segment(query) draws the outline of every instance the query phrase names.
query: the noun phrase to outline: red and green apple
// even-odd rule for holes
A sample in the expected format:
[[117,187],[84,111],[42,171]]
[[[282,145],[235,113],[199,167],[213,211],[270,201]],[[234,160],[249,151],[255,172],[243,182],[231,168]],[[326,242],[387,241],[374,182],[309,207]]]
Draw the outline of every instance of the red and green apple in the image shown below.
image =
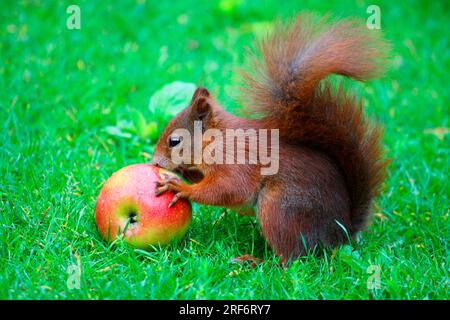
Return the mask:
[[113,241],[119,234],[123,234],[125,241],[136,247],[145,249],[152,245],[164,245],[184,237],[190,224],[192,211],[190,202],[183,199],[178,200],[170,209],[169,204],[173,198],[173,192],[168,191],[157,197],[155,192],[156,182],[174,176],[174,173],[150,164],[135,164],[123,168],[114,173],[105,183],[98,197],[95,212],[95,218],[98,229],[103,238],[108,241]]

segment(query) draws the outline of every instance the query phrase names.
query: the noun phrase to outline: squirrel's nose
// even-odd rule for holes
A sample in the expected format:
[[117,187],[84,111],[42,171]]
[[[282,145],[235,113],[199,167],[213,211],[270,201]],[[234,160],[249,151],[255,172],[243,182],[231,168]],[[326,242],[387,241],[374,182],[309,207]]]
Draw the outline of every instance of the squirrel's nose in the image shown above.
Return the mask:
[[151,165],[154,165],[159,167],[160,166],[157,158],[153,157],[151,163]]

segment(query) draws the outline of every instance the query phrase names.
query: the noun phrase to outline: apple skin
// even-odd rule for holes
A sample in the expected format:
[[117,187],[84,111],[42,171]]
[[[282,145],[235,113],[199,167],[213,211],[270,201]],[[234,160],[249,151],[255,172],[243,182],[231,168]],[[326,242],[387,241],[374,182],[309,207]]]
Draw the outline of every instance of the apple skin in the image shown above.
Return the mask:
[[95,218],[98,229],[103,238],[108,241],[112,241],[127,228],[124,237],[125,241],[135,247],[145,249],[149,248],[149,245],[166,245],[173,241],[183,238],[187,231],[191,221],[192,209],[190,202],[183,199],[178,200],[170,209],[168,206],[174,196],[174,192],[168,191],[157,197],[155,193],[156,182],[163,179],[165,175],[176,176],[173,172],[148,164],[135,164],[123,168],[114,173],[105,183],[99,194],[95,210]]

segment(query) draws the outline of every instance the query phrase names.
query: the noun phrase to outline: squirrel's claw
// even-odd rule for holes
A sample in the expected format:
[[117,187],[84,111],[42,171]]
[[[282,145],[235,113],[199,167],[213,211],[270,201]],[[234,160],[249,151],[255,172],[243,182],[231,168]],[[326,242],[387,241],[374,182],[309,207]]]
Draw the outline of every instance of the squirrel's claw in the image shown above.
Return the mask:
[[162,185],[164,186],[157,187],[156,190],[156,196],[160,196],[161,195],[168,190],[168,185]]
[[167,180],[161,180],[156,182],[156,196],[160,196],[161,195],[167,191],[171,191],[175,193],[175,194],[172,200],[169,204],[169,207],[171,207],[180,199],[185,199],[189,198],[189,194],[187,188],[189,187],[182,183],[180,179],[169,179]]
[[188,198],[186,194],[187,193],[181,192],[179,192],[175,194],[171,202],[170,202],[168,207],[170,208],[171,207],[180,199],[184,199]]
[[175,195],[172,200],[169,204],[168,207],[171,208],[174,204],[175,206],[175,204],[179,199],[178,193],[176,194]]
[[164,180],[161,180],[156,182],[156,187],[155,192],[156,196],[160,196],[161,195],[168,190],[169,187],[168,186]]
[[165,192],[169,190],[176,191],[176,187],[181,181],[180,179],[176,178],[169,178],[169,179],[157,181],[156,184],[156,192],[155,190],[156,196],[159,196]]

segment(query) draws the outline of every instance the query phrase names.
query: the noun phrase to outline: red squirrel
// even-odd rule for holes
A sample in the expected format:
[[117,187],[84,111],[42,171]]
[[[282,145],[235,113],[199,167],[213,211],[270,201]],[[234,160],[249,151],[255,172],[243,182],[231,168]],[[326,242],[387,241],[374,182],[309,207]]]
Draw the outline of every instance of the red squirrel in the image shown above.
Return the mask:
[[[346,90],[343,85],[333,85],[327,76],[336,74],[363,81],[379,76],[384,72],[388,45],[375,30],[368,30],[364,24],[351,19],[330,22],[326,19],[316,19],[309,15],[301,15],[288,24],[276,23],[274,31],[257,46],[259,54],[251,54],[251,70],[242,72],[244,81],[243,92],[244,101],[253,117],[239,118],[225,111],[206,88],[198,87],[189,105],[171,120],[163,132],[155,148],[152,164],[182,173],[192,184],[188,185],[177,179],[164,180],[157,183],[157,195],[171,189],[175,194],[172,205],[181,197],[206,205],[221,206],[243,211],[255,206],[262,233],[275,253],[285,262],[304,254],[318,245],[335,246],[344,243],[364,227],[370,214],[373,200],[380,192],[380,187],[386,176],[387,163],[381,142],[383,129],[380,125],[368,120],[362,110],[362,101]],[[173,149],[186,141],[174,134],[175,129],[185,129],[194,134],[195,121],[201,121],[201,130],[217,129],[223,132],[227,129],[279,129],[279,168],[277,174],[261,175],[261,164],[227,164],[186,161],[179,163],[171,159]],[[200,142],[204,149],[209,141],[204,141]]]

